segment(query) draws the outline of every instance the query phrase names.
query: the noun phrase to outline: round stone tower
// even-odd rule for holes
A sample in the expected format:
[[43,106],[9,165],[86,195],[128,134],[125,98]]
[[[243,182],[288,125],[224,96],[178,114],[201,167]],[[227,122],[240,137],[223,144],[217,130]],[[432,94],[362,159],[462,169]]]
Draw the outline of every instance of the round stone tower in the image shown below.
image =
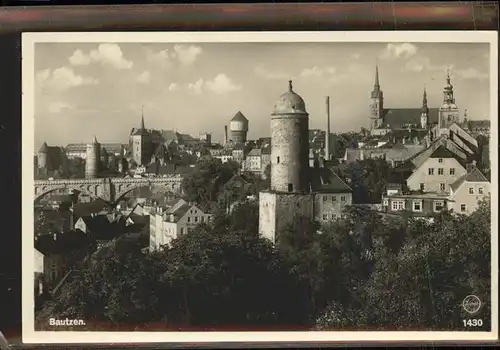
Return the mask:
[[86,178],[92,179],[98,176],[100,160],[100,151],[101,147],[96,138],[95,137],[93,143],[86,145],[86,155],[85,174]]
[[247,118],[239,111],[231,120],[230,123],[230,140],[234,143],[244,143],[247,139],[247,135],[249,127],[249,122]]
[[37,158],[38,168],[45,168],[47,167],[48,153],[48,147],[46,143],[47,142],[44,142],[38,152]]
[[304,100],[297,94],[293,90],[292,81],[289,81],[289,88],[287,92],[283,93],[275,104],[274,109],[271,115],[271,190],[281,192],[309,192],[309,148],[308,135],[309,131],[308,120],[308,116]]

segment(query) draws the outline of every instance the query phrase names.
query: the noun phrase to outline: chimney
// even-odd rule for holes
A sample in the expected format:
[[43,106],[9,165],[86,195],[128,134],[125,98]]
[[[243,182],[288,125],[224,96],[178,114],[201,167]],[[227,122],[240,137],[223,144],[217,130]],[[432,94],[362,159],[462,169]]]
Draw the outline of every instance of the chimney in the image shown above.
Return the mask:
[[226,124],[224,127],[224,139],[223,144],[226,145],[228,141],[228,128]]
[[329,96],[326,96],[325,100],[326,110],[326,115],[327,121],[325,137],[325,160],[328,161],[330,160],[329,146],[330,126],[330,100]]

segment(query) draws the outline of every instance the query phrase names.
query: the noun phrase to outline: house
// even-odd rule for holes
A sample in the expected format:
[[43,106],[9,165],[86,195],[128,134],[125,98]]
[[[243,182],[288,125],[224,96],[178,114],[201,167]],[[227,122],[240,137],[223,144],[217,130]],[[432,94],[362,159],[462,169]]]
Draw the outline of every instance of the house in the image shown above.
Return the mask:
[[253,148],[247,155],[245,163],[245,170],[254,173],[261,173],[262,171],[262,149],[260,148]]
[[414,169],[412,174],[407,178],[406,182],[407,186],[410,191],[421,191],[439,193],[445,193],[449,191],[449,186],[459,178],[467,173],[465,161],[449,150],[444,146],[441,145],[424,160],[419,166]]
[[489,137],[490,134],[491,122],[490,120],[469,120],[468,123],[468,127],[472,135],[475,136],[481,135]]
[[232,150],[232,159],[237,162],[241,164],[244,161],[246,153],[246,148],[244,144],[243,143],[239,143],[235,145]]
[[403,212],[410,213],[411,216],[422,217],[431,216],[446,209],[449,210],[451,207],[452,200],[450,200],[447,194],[437,193],[422,193],[418,191],[413,193],[403,193],[401,192],[384,195],[382,199],[382,210],[387,213],[399,213]]
[[466,214],[470,214],[476,210],[480,201],[489,197],[491,192],[491,185],[487,178],[481,172],[478,168],[472,167],[469,172],[450,185],[450,199],[453,200],[451,207],[455,213]]
[[86,216],[78,218],[73,228],[84,233],[96,240],[109,240],[114,238],[123,232],[123,228],[125,227],[125,218],[121,215],[114,213],[110,213],[110,215],[106,214]]
[[247,196],[252,185],[245,177],[244,175],[239,175],[235,175],[225,183],[221,192],[218,199],[219,203],[228,207],[233,203],[242,200]]
[[155,211],[151,212],[150,225],[150,250],[158,249],[163,245],[167,245],[174,239],[181,235],[187,234],[193,228],[202,223],[209,223],[212,219],[212,214],[206,213],[204,212],[195,205],[187,203],[183,200],[180,201],[169,208],[164,210],[158,207]]
[[344,209],[352,204],[352,190],[332,169],[325,167],[318,166],[310,169],[311,175],[311,189],[314,194],[314,216],[316,220],[326,222],[341,216]]
[[89,251],[91,240],[82,232],[78,230],[73,230],[60,234],[48,235],[36,237],[34,246],[35,260],[35,274],[43,275],[43,281],[49,288],[55,286],[71,268],[75,264],[85,258]]

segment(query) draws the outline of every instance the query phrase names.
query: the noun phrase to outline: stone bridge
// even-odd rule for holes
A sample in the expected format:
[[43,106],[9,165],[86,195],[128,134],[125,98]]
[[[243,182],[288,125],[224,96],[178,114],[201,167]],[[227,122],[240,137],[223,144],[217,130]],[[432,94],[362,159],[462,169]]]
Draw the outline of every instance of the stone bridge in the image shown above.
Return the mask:
[[125,195],[129,192],[139,188],[157,188],[165,191],[181,193],[181,185],[183,178],[180,174],[167,177],[141,178],[125,178],[79,179],[36,180],[34,181],[35,193],[35,203],[51,192],[61,189],[75,190],[93,197],[102,199],[110,203],[116,203]]

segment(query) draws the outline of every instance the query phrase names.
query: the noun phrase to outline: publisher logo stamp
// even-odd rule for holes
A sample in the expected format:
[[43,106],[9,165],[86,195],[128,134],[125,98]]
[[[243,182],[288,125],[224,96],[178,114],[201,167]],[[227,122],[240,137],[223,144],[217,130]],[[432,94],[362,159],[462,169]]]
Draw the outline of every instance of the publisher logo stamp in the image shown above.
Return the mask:
[[478,312],[481,307],[481,302],[479,298],[477,296],[473,295],[468,295],[463,301],[462,305],[465,311],[470,314],[474,314],[474,313]]

